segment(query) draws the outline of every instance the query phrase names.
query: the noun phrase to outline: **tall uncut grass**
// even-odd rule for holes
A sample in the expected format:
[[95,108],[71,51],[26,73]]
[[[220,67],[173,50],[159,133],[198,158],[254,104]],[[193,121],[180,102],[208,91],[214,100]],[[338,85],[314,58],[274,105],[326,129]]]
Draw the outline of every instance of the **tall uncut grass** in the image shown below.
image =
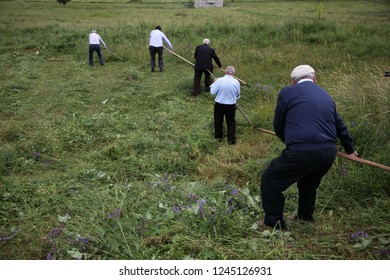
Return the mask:
[[[283,148],[283,144],[275,137],[256,131],[237,111],[237,146],[213,142],[213,97],[207,94],[191,98],[193,69],[187,62],[165,51],[165,70],[161,73],[149,73],[148,33],[159,24],[172,43],[177,54],[192,62],[195,47],[208,37],[224,65],[235,65],[238,76],[250,86],[243,85],[239,106],[255,126],[272,130],[273,112],[279,90],[290,83],[289,74],[297,64],[311,64],[316,70],[318,83],[331,94],[355,141],[356,148],[362,158],[390,166],[390,78],[383,73],[390,70],[390,50],[389,1],[226,1],[223,8],[193,9],[184,1],[72,1],[64,6],[52,1],[0,1],[0,121],[0,259],[375,259],[390,259],[390,176],[388,171],[338,158],[322,182],[318,195],[314,224],[289,224],[289,232],[259,229],[256,222],[263,215],[259,190],[259,180],[262,170]],[[104,51],[105,65],[88,66],[88,35],[91,29],[96,29],[114,55]],[[285,216],[294,213],[298,199],[295,186],[286,191]],[[224,73],[216,68],[214,74],[221,77]]]

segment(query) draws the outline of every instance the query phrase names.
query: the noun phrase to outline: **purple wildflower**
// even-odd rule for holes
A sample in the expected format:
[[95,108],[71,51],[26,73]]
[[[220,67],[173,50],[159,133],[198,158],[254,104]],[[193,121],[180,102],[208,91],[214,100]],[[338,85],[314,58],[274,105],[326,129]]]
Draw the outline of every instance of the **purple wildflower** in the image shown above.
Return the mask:
[[79,244],[79,250],[80,252],[84,252],[86,249],[86,247],[89,243],[90,239],[87,237],[88,238],[80,237],[78,238]]
[[207,203],[205,199],[202,199],[198,201],[198,203],[200,207]]
[[340,168],[339,173],[340,177],[347,177],[348,174],[347,165],[345,162],[343,162]]
[[37,152],[32,152],[32,156],[36,157],[40,157],[41,155],[41,153]]
[[231,192],[232,195],[236,195],[240,192],[236,189],[232,189]]
[[173,186],[169,183],[168,179],[164,178],[161,178],[160,180],[162,184],[161,187],[164,191],[168,191],[172,189]]
[[47,260],[53,260],[54,259],[51,253],[49,252],[47,255]]
[[111,214],[110,212],[107,216],[108,218],[117,219],[115,218],[120,218],[122,215],[122,209],[120,208],[115,208]]
[[374,251],[374,254],[379,255],[384,255],[389,256],[390,254],[390,249],[381,249]]
[[359,232],[353,233],[350,235],[350,239],[368,238],[369,235],[367,235],[369,234],[361,230],[357,231]]
[[199,213],[201,218],[204,218],[205,216],[205,211],[203,206],[207,203],[206,200],[202,199],[198,201],[199,209]]
[[196,195],[192,193],[189,194],[189,199],[194,202],[196,201]]
[[177,206],[174,206],[172,210],[173,210],[174,213],[179,214],[180,214],[181,210],[181,208],[178,204]]
[[55,238],[60,236],[63,230],[64,226],[64,224],[60,224],[62,225],[60,227],[54,228],[49,232],[48,236],[52,238]]
[[0,236],[0,241],[8,241],[12,239],[12,236]]

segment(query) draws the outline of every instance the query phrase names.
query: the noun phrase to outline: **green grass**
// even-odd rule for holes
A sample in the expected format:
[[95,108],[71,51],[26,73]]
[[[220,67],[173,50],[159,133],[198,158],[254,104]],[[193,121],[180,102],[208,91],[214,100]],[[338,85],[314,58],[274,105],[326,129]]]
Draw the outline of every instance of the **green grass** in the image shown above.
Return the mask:
[[[355,140],[357,150],[363,158],[389,166],[389,136],[390,79],[383,76],[390,68],[390,50],[386,38],[390,37],[388,1],[225,1],[225,7],[214,9],[191,9],[176,1],[114,1],[101,3],[74,0],[64,7],[54,1],[0,1],[0,98],[0,259],[46,259],[51,256],[59,259],[388,259],[390,239],[389,172],[337,158],[332,168],[323,180],[319,190],[314,225],[292,224],[288,233],[265,231],[256,227],[256,221],[263,215],[259,191],[259,177],[268,162],[283,150],[283,144],[276,138],[253,129],[243,116],[237,113],[237,145],[233,147],[213,142],[213,98],[206,94],[191,98],[193,71],[191,65],[168,52],[164,54],[166,67],[164,73],[149,73],[148,33],[159,23],[172,43],[175,52],[193,62],[194,48],[206,37],[210,38],[224,66],[235,65],[238,76],[252,86],[243,86],[239,105],[255,126],[272,130],[273,112],[279,90],[289,83],[289,74],[296,65],[306,62],[316,68],[318,83],[332,95]],[[112,51],[126,62],[104,51],[105,66],[89,68],[87,58],[88,33],[95,27]],[[286,191],[285,216],[295,212],[298,194],[294,186]],[[216,77],[224,74],[215,70]]]

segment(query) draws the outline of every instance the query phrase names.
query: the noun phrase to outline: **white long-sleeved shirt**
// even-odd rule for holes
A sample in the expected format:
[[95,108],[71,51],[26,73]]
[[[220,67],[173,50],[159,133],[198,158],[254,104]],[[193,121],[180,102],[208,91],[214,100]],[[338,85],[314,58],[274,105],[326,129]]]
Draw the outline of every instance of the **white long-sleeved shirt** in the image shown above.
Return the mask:
[[89,34],[89,44],[100,44],[100,41],[104,47],[105,48],[106,48],[106,44],[105,43],[102,39],[98,34],[93,32]]
[[236,104],[237,99],[241,98],[240,97],[240,85],[239,81],[232,76],[230,75],[225,75],[224,77],[220,78],[218,78],[210,87],[210,91],[211,95],[216,95],[215,100],[217,103],[229,105]]
[[150,36],[150,41],[149,45],[155,47],[162,47],[163,45],[163,41],[171,48],[169,49],[173,49],[171,43],[163,32],[158,29],[154,29],[156,30],[151,31]]

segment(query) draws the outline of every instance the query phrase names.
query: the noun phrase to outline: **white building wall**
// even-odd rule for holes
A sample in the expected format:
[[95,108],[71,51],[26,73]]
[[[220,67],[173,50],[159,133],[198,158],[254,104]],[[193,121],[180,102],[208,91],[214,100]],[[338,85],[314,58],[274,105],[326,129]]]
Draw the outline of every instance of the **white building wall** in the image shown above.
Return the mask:
[[222,7],[223,5],[223,0],[195,0],[194,5],[195,8],[214,7]]

